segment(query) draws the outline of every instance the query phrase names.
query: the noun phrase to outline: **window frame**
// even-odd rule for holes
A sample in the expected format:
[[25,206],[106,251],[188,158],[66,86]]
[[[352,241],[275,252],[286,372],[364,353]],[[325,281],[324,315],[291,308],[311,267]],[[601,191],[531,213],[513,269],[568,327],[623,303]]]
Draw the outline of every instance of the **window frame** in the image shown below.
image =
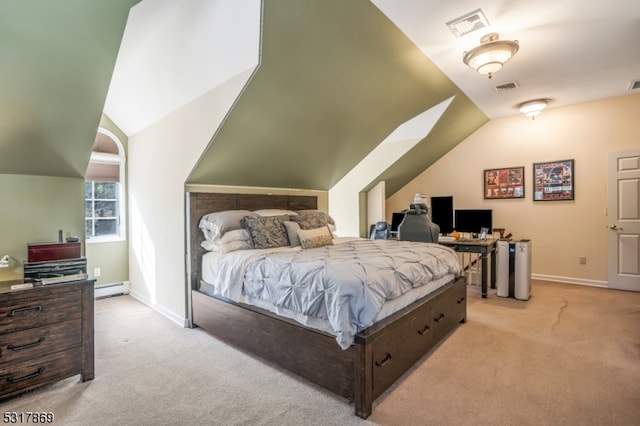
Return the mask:
[[[119,222],[118,233],[98,236],[91,236],[85,235],[85,243],[90,244],[126,241],[127,235],[126,230],[127,226],[126,217],[126,207],[125,172],[126,158],[124,152],[124,148],[121,142],[117,136],[108,130],[103,128],[99,128],[97,133],[102,133],[114,141],[118,149],[118,154],[111,154],[92,152],[90,161],[113,164],[119,164],[119,174],[118,197],[117,201],[119,218]],[[87,220],[86,209],[86,204],[87,198],[84,198],[85,202],[84,206],[85,210],[85,221]],[[95,181],[85,180],[85,182],[99,182]]]

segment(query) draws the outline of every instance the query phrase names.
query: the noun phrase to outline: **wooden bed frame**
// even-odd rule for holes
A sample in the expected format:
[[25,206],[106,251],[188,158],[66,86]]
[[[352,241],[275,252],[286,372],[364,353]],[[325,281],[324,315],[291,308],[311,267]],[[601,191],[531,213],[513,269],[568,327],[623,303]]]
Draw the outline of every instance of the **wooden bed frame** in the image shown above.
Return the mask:
[[313,196],[200,193],[193,192],[188,194],[191,325],[200,327],[213,336],[289,371],[354,402],[356,415],[366,419],[372,412],[373,401],[410,368],[417,361],[448,335],[458,324],[466,321],[466,279],[461,277],[387,318],[364,330],[356,336],[354,345],[345,351],[341,349],[332,335],[305,327],[296,322],[248,305],[231,303],[210,296],[198,291],[203,250],[200,245],[204,237],[198,227],[199,220],[206,213],[236,209],[256,210],[265,208],[296,210],[317,208],[317,199]]

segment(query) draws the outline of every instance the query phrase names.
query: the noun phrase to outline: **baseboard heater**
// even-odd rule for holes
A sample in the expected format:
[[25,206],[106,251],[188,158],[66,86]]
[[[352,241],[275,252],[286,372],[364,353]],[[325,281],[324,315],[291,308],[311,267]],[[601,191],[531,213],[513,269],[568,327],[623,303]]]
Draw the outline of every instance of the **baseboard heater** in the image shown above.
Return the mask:
[[130,289],[130,284],[128,280],[123,282],[114,283],[108,284],[96,285],[94,288],[94,295],[95,299],[109,297],[119,295],[123,295],[128,294]]

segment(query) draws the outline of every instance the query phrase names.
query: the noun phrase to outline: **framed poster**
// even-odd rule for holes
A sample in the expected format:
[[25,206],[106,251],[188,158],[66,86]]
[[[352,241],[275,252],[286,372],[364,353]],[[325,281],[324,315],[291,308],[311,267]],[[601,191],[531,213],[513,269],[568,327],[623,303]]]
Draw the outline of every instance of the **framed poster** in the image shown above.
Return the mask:
[[534,184],[534,201],[545,201],[574,200],[574,159],[533,164]]
[[524,166],[520,167],[516,167],[497,169],[490,169],[484,170],[484,199],[497,199],[524,198]]

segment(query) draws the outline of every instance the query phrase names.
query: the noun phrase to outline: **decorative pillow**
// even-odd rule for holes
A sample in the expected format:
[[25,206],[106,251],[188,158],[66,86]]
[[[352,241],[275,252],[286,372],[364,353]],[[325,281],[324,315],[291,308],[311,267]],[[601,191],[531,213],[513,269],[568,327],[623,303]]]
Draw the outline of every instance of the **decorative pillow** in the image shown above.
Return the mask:
[[254,217],[258,217],[258,215],[248,210],[229,210],[225,211],[217,212],[207,214],[202,217],[199,223],[199,226],[207,240],[212,241],[219,239],[228,231],[239,229],[241,228],[241,221],[245,216]]
[[258,216],[257,218],[249,217],[242,218],[242,227],[248,230],[252,238],[254,248],[259,249],[280,247],[290,245],[283,222],[289,218],[286,216]]
[[331,224],[335,224],[334,220],[330,215],[323,211],[315,209],[306,209],[304,210],[299,210],[295,212],[299,215],[308,215],[313,216],[318,215],[326,218],[328,223]]
[[278,209],[259,209],[261,210],[257,210],[253,211],[260,216],[294,216],[298,214],[294,211],[290,210]]
[[319,228],[306,230],[302,229],[298,231],[298,235],[302,248],[305,249],[315,248],[329,245],[333,245],[333,241],[327,225]]
[[329,224],[335,224],[334,220],[326,213],[322,211],[318,210],[300,210],[295,213],[299,214],[296,216],[292,216],[291,220],[296,222],[300,224],[301,229],[315,229],[326,226]]
[[284,225],[286,229],[289,242],[290,246],[300,246],[300,240],[298,236],[298,230],[301,230],[300,226],[297,222],[289,221],[283,221]]
[[327,225],[331,234],[332,238],[337,238],[336,229],[337,231],[336,225],[331,223],[330,223]]

